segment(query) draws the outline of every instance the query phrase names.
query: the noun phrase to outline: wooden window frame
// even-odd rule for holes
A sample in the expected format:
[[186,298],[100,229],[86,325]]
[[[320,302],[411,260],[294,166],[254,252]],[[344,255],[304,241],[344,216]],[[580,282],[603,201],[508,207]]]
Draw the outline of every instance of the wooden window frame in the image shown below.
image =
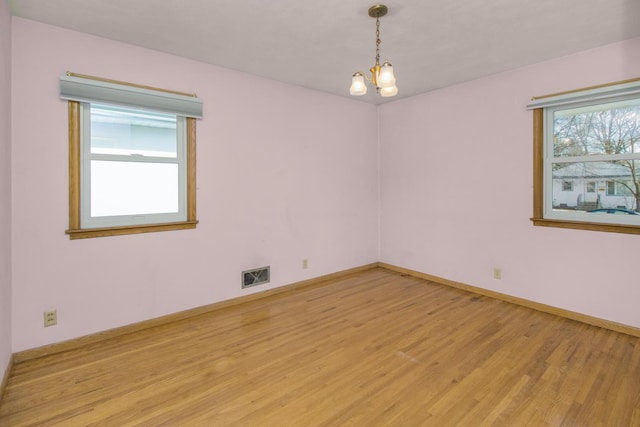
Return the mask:
[[[614,224],[597,222],[575,221],[544,218],[544,125],[545,117],[544,108],[533,108],[533,216],[530,218],[534,226],[553,227],[558,228],[582,230],[631,234],[640,234],[640,226],[621,224]],[[593,89],[606,87],[631,82],[638,82],[640,79],[631,79],[623,81],[616,82],[580,89],[542,96],[533,99],[545,98]]]
[[123,235],[175,230],[194,229],[198,222],[196,218],[196,127],[194,118],[186,118],[186,146],[187,188],[186,192],[187,216],[186,221],[164,223],[92,228],[81,228],[81,128],[80,124],[82,120],[80,102],[74,101],[68,101],[69,133],[69,227],[66,232],[71,240],[77,239]]

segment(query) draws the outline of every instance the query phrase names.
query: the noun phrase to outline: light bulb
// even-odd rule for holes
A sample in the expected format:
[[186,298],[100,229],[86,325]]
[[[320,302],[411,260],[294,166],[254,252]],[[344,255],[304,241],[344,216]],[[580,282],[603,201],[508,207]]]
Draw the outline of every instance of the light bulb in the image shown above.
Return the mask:
[[356,72],[352,78],[352,83],[350,89],[350,94],[354,96],[359,96],[367,94],[367,88],[365,83],[363,74],[360,72]]
[[385,87],[380,89],[380,95],[383,97],[392,97],[397,95],[398,91],[398,87],[394,84],[393,86],[389,87]]
[[377,78],[377,84],[379,88],[385,88],[394,86],[396,80],[393,72],[393,68],[391,64],[387,61],[385,61],[380,68],[379,74]]

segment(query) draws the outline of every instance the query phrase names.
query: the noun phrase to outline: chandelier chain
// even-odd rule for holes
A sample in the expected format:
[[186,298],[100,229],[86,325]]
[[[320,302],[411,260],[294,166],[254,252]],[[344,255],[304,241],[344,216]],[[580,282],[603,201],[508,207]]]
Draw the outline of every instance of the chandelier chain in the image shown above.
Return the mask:
[[380,37],[380,22],[379,18],[376,18],[376,60],[375,64],[379,66],[380,52],[380,46],[381,42]]

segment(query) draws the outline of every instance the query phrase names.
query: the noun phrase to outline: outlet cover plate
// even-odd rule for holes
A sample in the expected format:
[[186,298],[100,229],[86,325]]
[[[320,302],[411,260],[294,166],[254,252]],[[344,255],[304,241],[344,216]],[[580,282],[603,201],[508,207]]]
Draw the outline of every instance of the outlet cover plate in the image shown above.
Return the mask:
[[46,327],[53,326],[57,324],[57,310],[52,310],[44,312],[44,326]]

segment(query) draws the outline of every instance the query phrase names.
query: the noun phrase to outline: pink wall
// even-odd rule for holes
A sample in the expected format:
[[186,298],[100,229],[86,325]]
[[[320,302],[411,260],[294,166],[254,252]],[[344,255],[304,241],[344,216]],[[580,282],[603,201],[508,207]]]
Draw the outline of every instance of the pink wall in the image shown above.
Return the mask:
[[11,18],[6,1],[0,1],[0,382],[3,377],[12,352],[11,341],[11,207],[11,71]]
[[[13,215],[13,348],[15,352],[183,310],[377,261],[377,133],[374,125],[376,106],[279,83],[173,56],[30,21],[13,18],[13,180],[14,190]],[[193,230],[71,241],[64,233],[68,223],[67,194],[67,104],[58,98],[59,77],[65,70],[195,93],[204,100],[204,119],[197,122],[197,188],[198,228]],[[240,290],[240,271],[270,264],[272,279],[271,284],[251,290]],[[42,311],[57,308],[58,326],[43,328]],[[309,259],[309,269],[302,270],[302,258]]]
[[[640,289],[635,278],[635,236],[533,227],[529,220],[532,211],[531,114],[524,109],[531,96],[634,77],[640,69],[640,38],[376,107],[152,51],[14,17],[12,32],[12,122],[13,131],[11,176],[5,166],[0,173],[0,201],[11,199],[6,182],[13,181],[13,245],[0,244],[0,260],[13,269],[13,352],[31,348],[377,261],[381,261],[633,326],[640,326]],[[201,222],[196,230],[70,241],[64,233],[67,223],[67,105],[58,98],[58,77],[66,70],[196,93],[204,100],[205,119],[198,121],[198,216]],[[272,269],[272,283],[254,290],[240,290],[240,271],[269,264]],[[57,308],[59,325],[44,329],[42,311]],[[1,326],[2,360],[8,358],[9,327]],[[4,301],[1,321],[6,325],[11,307]],[[503,269],[502,281],[492,279],[493,266]],[[10,296],[9,275],[0,291]],[[9,56],[6,42],[1,56],[6,63]],[[301,259],[309,259],[309,270],[301,269]],[[3,154],[10,150],[7,144],[0,146]],[[0,90],[8,92],[6,79]],[[8,22],[7,10],[0,18]]]
[[[456,281],[640,328],[640,283],[638,279],[638,236],[597,232],[534,227],[529,220],[532,214],[532,114],[524,108],[532,96],[545,94],[636,77],[640,76],[640,38],[500,74],[381,106],[379,110],[381,134],[381,261]],[[503,280],[493,280],[493,267],[503,269]]]

